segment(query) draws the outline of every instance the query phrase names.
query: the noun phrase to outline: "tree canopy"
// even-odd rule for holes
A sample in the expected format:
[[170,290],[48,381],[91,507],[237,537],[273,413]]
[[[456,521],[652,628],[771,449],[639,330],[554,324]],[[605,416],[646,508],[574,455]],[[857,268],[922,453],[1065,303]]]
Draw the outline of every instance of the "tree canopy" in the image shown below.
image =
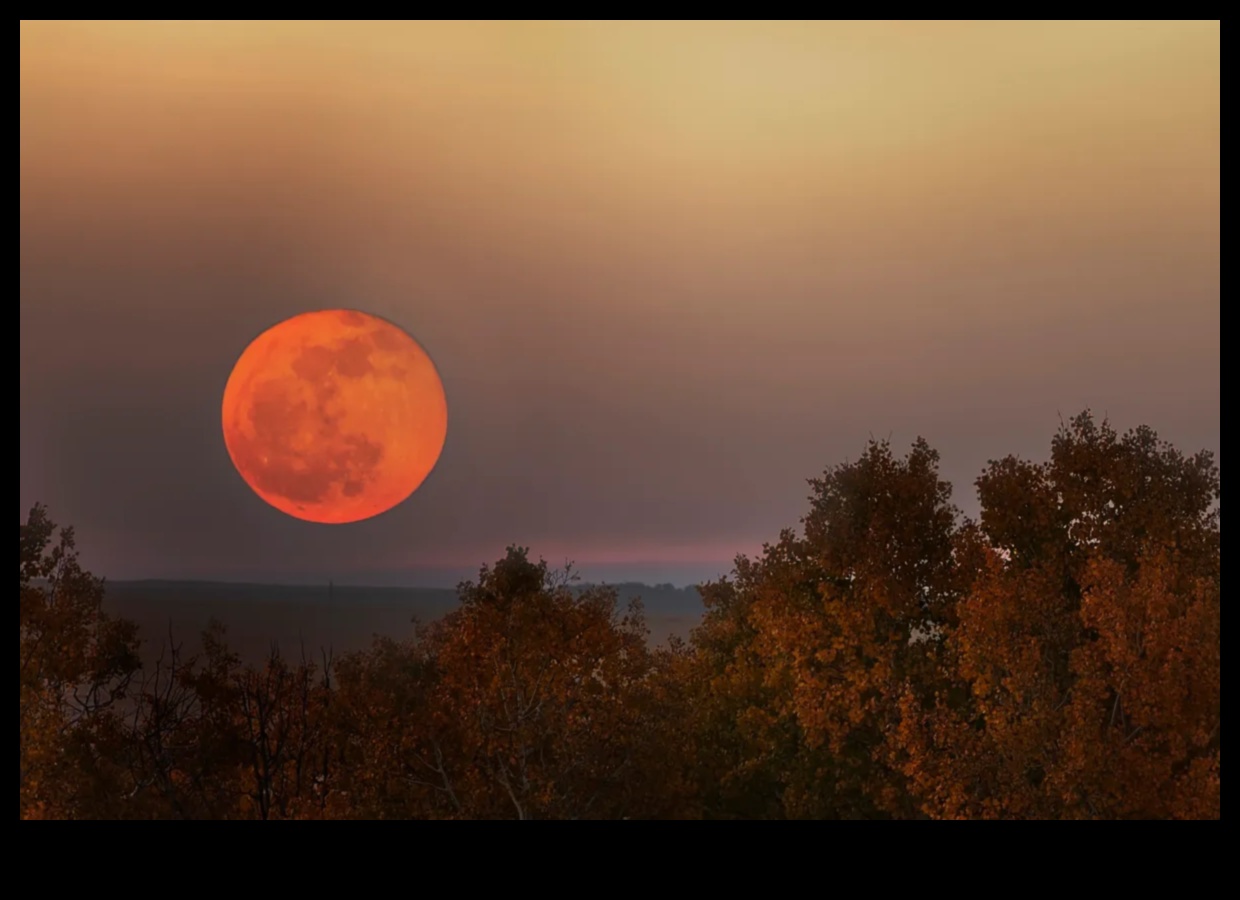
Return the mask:
[[263,665],[246,665],[230,650],[224,625],[213,625],[190,653],[169,634],[158,661],[143,665],[137,626],[104,612],[104,582],[79,568],[72,529],[58,529],[39,505],[20,528],[20,818],[481,818],[1221,818],[1220,474],[1209,453],[1187,456],[1144,427],[1121,435],[1086,412],[1061,426],[1043,463],[1010,457],[990,462],[975,483],[981,511],[975,522],[958,511],[934,450],[920,438],[901,456],[886,441],[811,480],[806,514],[753,558],[738,557],[730,577],[699,586],[704,616],[688,641],[653,648],[640,602],[621,608],[614,588],[575,585],[571,570],[554,571],[519,546],[460,586],[458,608],[399,639],[378,639],[363,653],[286,656],[275,646]]

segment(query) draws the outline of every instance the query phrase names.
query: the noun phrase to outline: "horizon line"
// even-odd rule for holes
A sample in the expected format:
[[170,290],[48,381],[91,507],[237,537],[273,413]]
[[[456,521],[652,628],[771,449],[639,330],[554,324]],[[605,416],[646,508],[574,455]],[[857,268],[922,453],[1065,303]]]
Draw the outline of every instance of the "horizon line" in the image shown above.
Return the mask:
[[[334,579],[324,579],[320,581],[286,581],[230,580],[225,578],[185,577],[103,578],[105,585],[110,584],[178,584],[225,585],[241,587],[318,588],[332,587],[344,589],[456,591],[457,587],[413,584],[405,585],[380,584],[345,582],[340,584]],[[688,590],[698,587],[702,582],[678,584],[668,581],[653,582],[639,579],[610,581],[606,580],[583,580],[575,582],[571,586],[613,586],[633,584],[651,588],[670,587],[677,590]],[[31,579],[35,582],[42,582],[48,579]]]

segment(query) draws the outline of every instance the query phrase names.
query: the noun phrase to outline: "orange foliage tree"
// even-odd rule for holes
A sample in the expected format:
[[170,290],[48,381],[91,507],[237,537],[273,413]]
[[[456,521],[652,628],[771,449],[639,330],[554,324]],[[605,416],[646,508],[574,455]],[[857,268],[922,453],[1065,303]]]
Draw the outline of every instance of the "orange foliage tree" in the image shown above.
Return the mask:
[[1144,427],[1120,437],[1106,422],[1099,427],[1086,412],[1059,431],[1048,463],[1034,464],[1010,458],[992,463],[978,482],[985,556],[947,640],[947,663],[955,687],[929,703],[911,686],[905,693],[899,743],[908,755],[904,767],[923,810],[934,816],[1043,818],[1218,817],[1220,813],[1220,610],[1219,473],[1208,453],[1186,458]]
[[201,653],[185,656],[170,637],[164,656],[140,670],[135,626],[102,613],[103,583],[78,567],[71,530],[57,531],[40,506],[21,527],[20,680],[20,816],[24,818],[1219,818],[1221,814],[1221,567],[1219,470],[1207,453],[1186,457],[1144,427],[1122,435],[1084,413],[1060,429],[1044,464],[1008,458],[990,463],[978,481],[980,520],[962,520],[938,471],[938,455],[921,439],[901,458],[874,441],[860,458],[815,478],[801,533],[787,529],[755,559],[739,557],[731,577],[700,587],[706,612],[689,643],[651,648],[640,603],[622,611],[612,588],[579,586],[517,548],[459,588],[460,607],[402,640],[386,639],[337,661],[285,660],[276,648],[260,665],[242,665],[218,625],[204,633]]
[[99,776],[99,753],[111,722],[108,713],[123,701],[138,666],[136,626],[102,612],[103,582],[79,567],[72,528],[57,529],[42,505],[35,505],[20,528],[19,673],[19,818],[67,818],[92,816],[96,795],[103,791]]
[[143,818],[274,819],[323,817],[334,758],[329,714],[332,695],[330,658],[320,668],[303,656],[297,663],[286,659],[275,645],[260,666],[246,665],[227,646],[225,627],[214,622],[202,636],[203,652],[186,657],[170,637],[164,652],[144,678],[123,722],[123,737],[116,761],[124,767],[127,790],[113,808],[113,816]]
[[341,787],[357,815],[410,815],[452,818],[600,818],[674,814],[674,792],[653,789],[653,782],[666,780],[656,737],[662,708],[656,673],[659,656],[650,650],[640,606],[620,614],[614,590],[596,587],[576,592],[565,577],[529,560],[525,549],[513,548],[493,567],[483,568],[478,582],[461,585],[461,608],[419,630],[416,639],[407,643],[380,641],[370,652],[343,659],[338,670],[350,773]]
[[902,766],[893,764],[886,736],[899,719],[898,698],[905,683],[927,693],[936,682],[940,636],[961,586],[955,551],[956,512],[950,504],[950,487],[937,476],[937,454],[920,439],[904,459],[895,458],[886,442],[874,442],[858,462],[839,466],[815,481],[802,537],[788,530],[756,560],[738,559],[734,579],[704,587],[707,614],[694,639],[705,696],[702,741],[716,747],[717,778],[725,793],[715,798],[718,809],[737,803],[743,815],[782,815],[800,817],[885,817],[911,814]]

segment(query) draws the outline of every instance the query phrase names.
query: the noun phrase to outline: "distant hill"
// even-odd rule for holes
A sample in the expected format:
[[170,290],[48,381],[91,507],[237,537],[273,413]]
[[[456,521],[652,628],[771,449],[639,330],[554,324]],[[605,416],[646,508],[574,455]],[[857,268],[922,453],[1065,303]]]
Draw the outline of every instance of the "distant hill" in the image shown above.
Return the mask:
[[[398,638],[411,634],[415,617],[421,621],[434,620],[457,606],[457,593],[450,589],[311,585],[301,586],[215,582],[150,580],[106,582],[104,606],[108,612],[136,621],[142,632],[148,657],[153,657],[170,634],[188,648],[197,648],[199,636],[213,618],[227,625],[230,645],[247,661],[259,661],[275,641],[286,655],[298,655],[302,646],[317,658],[319,647],[331,647],[337,654],[366,648],[376,635]],[[662,643],[673,633],[685,638],[700,619],[702,604],[695,588],[628,583],[614,585],[623,604],[640,595],[651,631],[651,642]]]

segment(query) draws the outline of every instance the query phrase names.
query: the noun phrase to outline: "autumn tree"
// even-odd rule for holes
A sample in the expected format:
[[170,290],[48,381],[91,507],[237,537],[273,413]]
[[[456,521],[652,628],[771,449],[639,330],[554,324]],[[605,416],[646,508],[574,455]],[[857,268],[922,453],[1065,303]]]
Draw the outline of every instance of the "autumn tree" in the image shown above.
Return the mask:
[[230,672],[227,680],[211,685],[226,701],[224,708],[230,721],[216,725],[217,732],[231,733],[239,758],[240,816],[250,818],[267,819],[300,816],[317,817],[323,809],[333,754],[327,719],[332,694],[330,658],[325,656],[321,667],[307,658],[304,649],[297,663],[286,659],[275,645],[262,665]]
[[[690,660],[682,666],[682,677],[691,697],[688,741],[703,815],[708,818],[766,819],[783,818],[796,813],[795,802],[787,796],[811,794],[816,766],[789,701],[791,690],[787,669],[768,669],[762,633],[755,614],[760,586],[769,585],[776,548],[766,547],[764,558],[756,562],[739,556],[733,576],[700,586],[705,611],[702,624],[692,633]],[[792,543],[793,538],[785,533],[780,544]]]
[[639,606],[619,612],[615,592],[604,587],[575,590],[568,578],[528,559],[526,550],[512,547],[505,558],[481,571],[478,581],[461,584],[459,609],[420,630],[407,644],[381,640],[369,653],[344,659],[339,667],[340,705],[349,719],[349,799],[359,816],[401,815],[456,818],[598,818],[668,814],[659,793],[647,785],[657,777],[657,750],[650,742],[650,720],[657,706],[652,674],[656,666]]
[[88,774],[98,769],[102,733],[110,723],[107,714],[121,702],[139,665],[136,625],[110,616],[102,611],[103,581],[80,568],[72,528],[57,529],[42,505],[35,505],[20,528],[19,675],[19,816],[23,818],[89,818],[97,812],[91,803],[102,788]]
[[170,634],[162,654],[145,674],[122,721],[119,760],[129,789],[114,807],[115,817],[198,819],[322,818],[334,759],[329,713],[332,692],[330,655],[324,652],[321,666],[308,659],[303,649],[299,661],[288,660],[274,644],[261,665],[244,665],[228,645],[225,626],[214,622],[202,635],[202,650],[188,656]]
[[1220,713],[1220,593],[1219,472],[1208,453],[1187,457],[1143,427],[1121,436],[1085,412],[1059,430],[1046,463],[1035,464],[1011,457],[991,463],[978,482],[985,561],[946,641],[955,692],[944,692],[928,710],[918,697],[906,696],[901,738],[909,752],[906,769],[925,810],[935,816],[1044,818],[1219,817]]
[[733,579],[703,587],[708,612],[693,639],[709,699],[703,713],[704,742],[717,742],[725,769],[716,806],[748,816],[777,813],[796,817],[885,817],[911,814],[903,771],[885,737],[899,720],[898,697],[906,683],[931,693],[940,674],[936,662],[942,628],[963,585],[955,557],[957,513],[950,503],[950,486],[938,477],[936,452],[919,439],[905,458],[895,458],[886,442],[873,442],[858,462],[837,466],[815,481],[802,536],[788,530],[756,560],[738,559]]
[[981,511],[976,523],[958,516],[932,449],[921,439],[901,458],[883,441],[814,480],[802,531],[785,530],[755,558],[738,557],[731,576],[700,587],[706,614],[688,643],[651,648],[640,604],[621,610],[614,589],[579,586],[517,548],[459,588],[460,607],[402,640],[384,639],[337,662],[285,659],[276,647],[260,665],[243,665],[218,625],[205,632],[200,652],[186,655],[170,635],[164,655],[140,669],[135,627],[101,612],[103,583],[78,567],[71,529],[59,532],[38,506],[21,527],[20,680],[20,815],[24,818],[1218,818],[1221,814],[1221,568],[1219,471],[1209,454],[1185,456],[1144,427],[1122,435],[1085,413],[1060,428],[1046,463],[1007,458],[990,463],[977,482]]
[[202,687],[223,681],[240,663],[216,637],[223,628],[214,624],[203,637],[209,652],[187,654],[171,628],[158,656],[142,671],[127,709],[117,719],[114,763],[124,774],[110,808],[112,818],[153,819],[226,819],[236,806],[236,780],[237,756],[231,736],[212,727],[220,717],[214,714],[218,693]]
[[344,654],[336,667],[337,687],[334,709],[343,749],[341,777],[325,801],[343,817],[373,819],[449,818],[463,811],[446,763],[442,738],[428,729],[435,672],[417,641],[380,637],[368,651]]

